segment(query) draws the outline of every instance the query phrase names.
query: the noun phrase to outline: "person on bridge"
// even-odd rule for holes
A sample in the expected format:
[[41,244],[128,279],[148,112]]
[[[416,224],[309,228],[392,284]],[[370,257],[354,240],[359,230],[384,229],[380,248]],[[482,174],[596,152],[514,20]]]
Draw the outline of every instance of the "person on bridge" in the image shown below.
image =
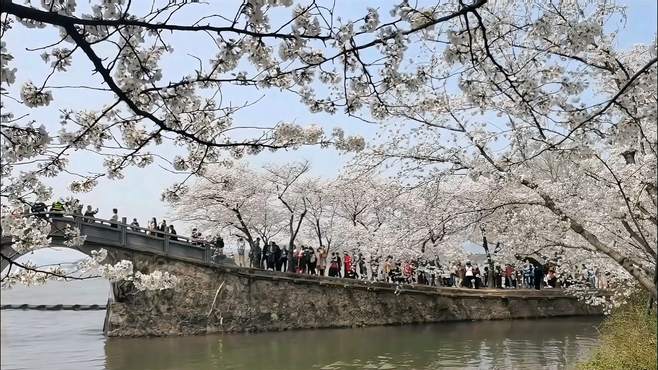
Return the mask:
[[53,217],[62,217],[64,212],[64,206],[62,202],[58,200],[53,203],[52,204],[50,208],[50,216]]
[[193,228],[191,234],[192,241],[197,244],[202,242],[203,241],[203,237],[201,233],[199,232],[197,228]]
[[160,225],[157,230],[161,232],[156,234],[158,235],[157,236],[162,238],[164,237],[164,233],[168,231],[168,227],[166,221],[167,220],[162,220],[161,224]]
[[114,207],[112,211],[113,213],[110,219],[112,229],[113,228],[118,228],[118,210],[115,208]]
[[139,231],[139,226],[140,226],[136,218],[133,218],[133,219],[130,225],[132,230],[135,231]]
[[83,215],[83,205],[79,204],[75,207],[75,208],[73,212],[73,216],[76,221],[82,220],[81,219]]
[[[149,232],[148,230],[148,235],[155,236],[156,234],[155,230],[156,231],[158,230],[158,226],[157,221],[155,217],[154,216],[148,224],[148,226]],[[194,235],[194,231],[193,229],[193,233]]]
[[32,213],[37,214],[37,217],[42,218],[47,218],[47,216],[45,213],[47,209],[46,203],[42,202],[37,202],[32,205],[31,210]]
[[173,235],[171,237],[170,235],[170,240],[176,241],[179,239],[174,235],[177,235],[177,233],[175,229],[173,224],[171,224],[170,226],[169,224],[168,233]]
[[84,213],[85,221],[91,223],[95,222],[91,219],[89,218],[94,218],[99,211],[97,207],[96,210],[92,210],[92,206],[91,205],[87,205],[86,211]]

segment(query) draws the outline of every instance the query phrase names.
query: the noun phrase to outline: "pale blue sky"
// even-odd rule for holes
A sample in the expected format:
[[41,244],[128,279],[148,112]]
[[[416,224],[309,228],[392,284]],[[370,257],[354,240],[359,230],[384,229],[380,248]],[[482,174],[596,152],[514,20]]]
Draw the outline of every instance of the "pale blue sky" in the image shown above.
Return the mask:
[[[100,208],[100,217],[110,217],[112,207],[118,207],[120,216],[135,217],[142,223],[155,215],[159,220],[168,214],[167,206],[160,201],[161,190],[180,179],[154,165],[144,169],[132,169],[125,172],[125,178],[117,181],[102,180],[93,192],[74,195],[85,204],[90,203]],[[245,100],[252,100],[264,96],[257,106],[238,113],[235,120],[237,125],[272,126],[281,121],[296,122],[302,124],[319,123],[329,132],[334,125],[344,128],[348,134],[357,134],[369,137],[373,135],[376,128],[361,121],[344,115],[312,114],[296,97],[273,90],[258,91],[227,89],[223,99],[238,104]],[[311,161],[314,175],[328,177],[335,176],[349,156],[342,156],[332,149],[307,148],[295,151],[267,152],[247,160],[256,167],[268,162],[282,162],[305,159]],[[634,44],[651,42],[655,38],[657,5],[655,0],[636,0],[627,2],[628,7],[626,28],[620,31],[620,47],[627,48]],[[34,118],[50,127],[59,126],[59,108],[79,109],[88,108],[96,109],[102,104],[110,101],[111,95],[87,90],[55,90],[55,105],[30,112]],[[211,57],[208,51],[209,39],[196,35],[192,38],[188,34],[181,37],[180,42],[172,41],[175,50],[173,55],[168,55],[162,63],[166,78],[178,76],[190,72],[196,62],[188,54]],[[47,66],[39,57],[40,52],[22,52],[16,54],[15,64],[18,68],[16,86],[20,86],[25,81],[35,77],[35,83],[40,83],[47,70]],[[24,44],[34,47],[58,40],[56,33],[30,30],[28,34],[23,27],[17,25],[15,30],[8,33],[4,40],[10,49],[22,48]],[[90,63],[77,57],[70,73],[60,74],[50,81],[49,85],[74,84],[79,81],[86,85],[98,84],[99,78],[91,75]],[[364,15],[366,7],[377,7],[385,13],[395,3],[391,1],[345,1],[337,1],[337,10],[345,19]],[[71,156],[71,168],[80,171],[97,171],[100,162],[88,154]],[[66,186],[71,177],[63,176],[47,181],[53,187],[55,196],[70,196]],[[172,148],[165,146],[159,150],[171,153]],[[80,2],[79,6],[88,6],[86,2]]]

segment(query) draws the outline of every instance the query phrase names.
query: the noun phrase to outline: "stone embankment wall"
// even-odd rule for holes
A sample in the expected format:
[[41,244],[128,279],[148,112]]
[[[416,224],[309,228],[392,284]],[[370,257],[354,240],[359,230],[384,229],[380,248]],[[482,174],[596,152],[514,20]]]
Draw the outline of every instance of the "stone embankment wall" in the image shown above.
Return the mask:
[[176,274],[181,280],[176,289],[157,292],[137,292],[128,284],[113,285],[114,301],[108,304],[105,331],[108,336],[150,336],[183,335],[229,332],[277,331],[294,329],[349,327],[408,324],[464,320],[481,320],[548,317],[601,314],[596,308],[585,305],[557,290],[516,290],[498,291],[404,286],[400,289],[390,284],[374,283],[228,267],[211,267],[198,264],[167,260],[162,257],[133,253],[129,256],[136,268],[143,272],[162,270]]

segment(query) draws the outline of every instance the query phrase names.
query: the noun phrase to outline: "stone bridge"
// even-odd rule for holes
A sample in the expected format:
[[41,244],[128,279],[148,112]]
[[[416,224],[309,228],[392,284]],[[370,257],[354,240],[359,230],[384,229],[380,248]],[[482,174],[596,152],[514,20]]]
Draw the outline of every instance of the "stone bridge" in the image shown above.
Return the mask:
[[[130,260],[136,270],[147,273],[157,270],[170,272],[180,279],[177,288],[159,291],[138,292],[130,282],[113,283],[111,297],[107,305],[104,332],[109,336],[155,336],[201,334],[223,332],[275,331],[292,329],[391,325],[466,320],[514,319],[602,314],[599,309],[586,305],[556,289],[536,291],[519,289],[511,290],[465,289],[393,284],[261,270],[214,263],[209,248],[192,244],[189,238],[165,234],[161,237],[146,234],[143,228],[134,229],[122,222],[114,227],[107,221],[95,219],[90,223],[74,219],[61,218],[53,221],[53,245],[62,245],[62,231],[67,225],[78,226],[87,237],[84,245],[77,249],[88,254],[95,249],[106,248],[110,264],[125,259]],[[12,253],[11,245],[5,242],[2,246],[2,254]]]
[[[61,216],[48,218],[51,223],[51,246],[56,247],[62,247],[77,250],[89,256],[93,250],[104,249],[108,250],[108,262],[113,264],[135,252],[164,257],[168,259],[201,263],[212,264],[211,247],[193,242],[191,238],[159,231],[155,231],[156,235],[149,234],[151,230],[140,227],[134,227],[127,224],[124,217],[120,223],[113,223],[107,220],[90,217]],[[68,226],[78,228],[81,235],[86,235],[85,243],[79,247],[71,248],[64,245],[64,232]],[[0,244],[2,255],[14,260],[23,255],[13,249],[9,238],[3,237]],[[0,271],[4,270],[10,263],[2,257]]]

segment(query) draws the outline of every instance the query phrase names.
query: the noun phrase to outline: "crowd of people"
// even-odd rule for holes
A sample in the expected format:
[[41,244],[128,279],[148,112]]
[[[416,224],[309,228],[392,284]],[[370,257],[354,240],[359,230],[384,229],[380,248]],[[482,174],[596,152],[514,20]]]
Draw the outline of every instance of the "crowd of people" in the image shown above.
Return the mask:
[[[449,287],[471,288],[526,289],[556,288],[567,286],[573,277],[559,281],[556,269],[556,265],[552,263],[539,264],[526,260],[518,266],[513,264],[495,265],[492,273],[489,266],[480,266],[469,261],[464,263],[458,262],[446,267],[437,261],[415,260],[396,261],[392,256],[387,256],[381,263],[380,258],[366,259],[362,253],[334,252],[329,253],[325,247],[314,248],[303,245],[297,246],[291,250],[286,246],[281,247],[273,241],[261,244],[261,239],[257,238],[252,249],[246,252],[246,241],[239,236],[237,244],[237,254],[233,256],[239,266],[257,268],[275,271],[284,271],[305,274],[393,283],[402,283]],[[595,279],[588,275],[586,283],[597,288],[606,288],[605,275],[597,274],[603,276]]]
[[[75,218],[80,218],[83,222],[92,223],[96,222],[96,216],[99,211],[98,207],[94,209],[90,204],[85,207],[76,200],[66,201],[57,200],[48,207],[44,202],[36,202],[30,207],[30,212],[40,217],[60,217],[67,214]],[[170,234],[170,240],[177,240],[177,232],[173,224],[168,225],[165,219],[158,224],[157,220],[154,216],[147,224],[147,228],[142,228],[135,217],[129,225],[132,231],[140,232],[144,232],[148,235],[163,237],[165,233]],[[109,223],[112,228],[118,228],[119,222],[118,208],[113,208]]]
[[[396,260],[390,254],[382,261],[378,258],[365,259],[362,253],[330,252],[323,246],[315,248],[304,245],[298,245],[291,249],[286,245],[282,247],[273,241],[261,242],[260,237],[254,241],[247,252],[247,242],[243,237],[238,236],[234,255],[230,255],[238,266],[285,272],[394,283],[401,283],[464,288],[533,289],[565,287],[577,280],[593,288],[606,289],[608,274],[598,270],[593,271],[582,264],[582,272],[575,280],[573,274],[559,280],[556,270],[556,264],[547,262],[543,264],[527,259],[517,266],[513,264],[495,265],[492,272],[488,266],[480,266],[469,261],[443,265],[437,260],[414,259]],[[30,211],[43,217],[62,216],[72,209],[72,217],[81,217],[84,222],[95,222],[95,216],[100,211],[87,204],[86,209],[76,201],[73,205],[56,200],[49,208],[42,202],[34,203]],[[162,238],[166,233],[171,240],[178,240],[174,225],[162,220],[159,224],[154,216],[147,224],[147,228],[142,228],[135,217],[129,225],[131,230]],[[190,239],[192,244],[212,247],[214,258],[227,258],[224,254],[225,241],[220,234],[206,238],[197,228],[193,228]],[[119,227],[118,209],[114,208],[109,222],[111,227]]]

